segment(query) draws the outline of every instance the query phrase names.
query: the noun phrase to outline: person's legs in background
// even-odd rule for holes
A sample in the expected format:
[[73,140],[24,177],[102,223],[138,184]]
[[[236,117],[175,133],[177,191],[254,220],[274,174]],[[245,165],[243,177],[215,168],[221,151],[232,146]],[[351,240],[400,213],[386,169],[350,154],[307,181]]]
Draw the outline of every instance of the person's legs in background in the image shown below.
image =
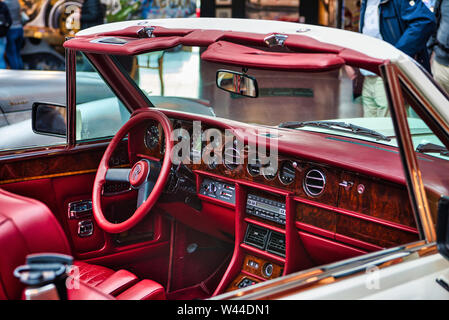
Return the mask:
[[9,29],[7,35],[6,54],[9,65],[11,69],[23,69],[23,63],[20,52],[23,40],[23,28],[21,27],[17,28],[13,27]]
[[6,36],[4,37],[0,37],[0,69],[6,69],[6,64],[4,54],[5,56],[6,44]]
[[363,117],[388,117],[389,115],[388,103],[382,78],[378,76],[366,76],[364,82],[362,92],[362,101],[364,112]]
[[443,65],[438,62],[434,59],[432,59],[432,70],[433,76],[436,82],[438,82],[445,91],[449,94],[449,66],[447,66]]

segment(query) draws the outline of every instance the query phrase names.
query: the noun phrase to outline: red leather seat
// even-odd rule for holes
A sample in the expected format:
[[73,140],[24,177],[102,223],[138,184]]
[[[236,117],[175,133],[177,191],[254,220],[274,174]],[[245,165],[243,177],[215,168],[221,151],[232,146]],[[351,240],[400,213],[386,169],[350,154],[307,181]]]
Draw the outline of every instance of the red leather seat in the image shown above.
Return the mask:
[[[25,262],[25,258],[27,254],[48,252],[70,254],[71,250],[64,232],[54,216],[45,204],[33,199],[17,195],[0,189],[0,299],[20,299],[23,291],[23,285],[13,275],[14,269]],[[114,271],[108,268],[79,261],[75,261],[72,276],[79,279],[85,286],[94,288],[93,292],[97,292],[101,294],[94,294],[88,290],[81,290],[68,295],[74,299],[113,298],[117,296],[120,299],[165,299],[165,291],[162,286],[151,280],[139,280],[135,275],[125,270]],[[82,292],[86,292],[85,297]]]

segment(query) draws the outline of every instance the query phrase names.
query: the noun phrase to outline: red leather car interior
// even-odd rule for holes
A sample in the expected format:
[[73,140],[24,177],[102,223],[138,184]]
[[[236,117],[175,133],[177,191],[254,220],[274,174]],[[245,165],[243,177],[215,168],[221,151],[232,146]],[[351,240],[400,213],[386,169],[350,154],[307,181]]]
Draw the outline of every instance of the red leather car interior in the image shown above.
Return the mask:
[[114,300],[114,297],[111,296],[102,292],[96,288],[90,286],[80,282],[80,286],[76,288],[69,288],[67,291],[68,300]]
[[166,298],[164,289],[161,285],[156,282],[151,280],[146,279],[139,282],[121,294],[116,297],[119,300],[165,300]]
[[[104,292],[109,294],[115,296],[127,289],[137,282],[138,280],[137,276],[126,270],[120,270],[111,275],[107,279],[100,283],[97,287],[101,292]],[[78,265],[79,261],[77,264]]]
[[[33,253],[51,252],[67,254],[71,252],[67,239],[61,227],[47,206],[39,201],[11,193],[0,188],[0,245],[1,249],[0,254],[0,299],[20,299],[23,287],[19,281],[13,275],[14,269],[25,262],[26,255]],[[138,280],[136,276],[125,270],[114,271],[108,268],[77,261],[73,264],[78,268],[78,275],[81,282],[95,290],[81,290],[69,295],[75,299],[81,299],[108,298],[113,298],[114,295],[126,293],[126,289],[130,288],[131,292],[121,297],[136,298],[142,297],[149,300],[155,297],[159,299],[165,298],[164,288],[153,281],[141,281],[136,288],[132,287]],[[86,291],[86,297],[81,293]],[[96,290],[102,294],[95,294]]]

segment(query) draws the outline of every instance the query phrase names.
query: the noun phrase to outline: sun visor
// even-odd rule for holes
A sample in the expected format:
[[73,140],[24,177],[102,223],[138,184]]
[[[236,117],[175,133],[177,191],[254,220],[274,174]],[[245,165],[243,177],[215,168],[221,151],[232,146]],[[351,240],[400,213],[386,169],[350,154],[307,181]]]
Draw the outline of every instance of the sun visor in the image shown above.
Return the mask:
[[206,51],[201,55],[202,60],[219,63],[252,68],[277,70],[300,71],[317,72],[322,71],[326,71],[339,68],[345,64],[344,60],[336,54],[318,53],[297,53],[269,52],[228,42],[224,41],[219,41],[210,45]]
[[64,48],[76,49],[92,53],[104,53],[116,55],[134,55],[151,51],[162,50],[180,45],[182,37],[176,36],[157,38],[142,38],[110,36],[103,36],[89,36],[81,37],[69,40],[64,43]]

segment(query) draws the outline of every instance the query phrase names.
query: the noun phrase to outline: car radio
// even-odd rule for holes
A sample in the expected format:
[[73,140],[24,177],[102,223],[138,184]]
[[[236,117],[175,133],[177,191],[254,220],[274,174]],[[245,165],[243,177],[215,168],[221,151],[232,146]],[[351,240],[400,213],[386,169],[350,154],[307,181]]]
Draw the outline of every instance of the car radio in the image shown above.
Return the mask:
[[246,213],[252,215],[265,219],[281,224],[285,224],[286,217],[285,204],[281,202],[272,200],[259,196],[248,194],[246,206]]

